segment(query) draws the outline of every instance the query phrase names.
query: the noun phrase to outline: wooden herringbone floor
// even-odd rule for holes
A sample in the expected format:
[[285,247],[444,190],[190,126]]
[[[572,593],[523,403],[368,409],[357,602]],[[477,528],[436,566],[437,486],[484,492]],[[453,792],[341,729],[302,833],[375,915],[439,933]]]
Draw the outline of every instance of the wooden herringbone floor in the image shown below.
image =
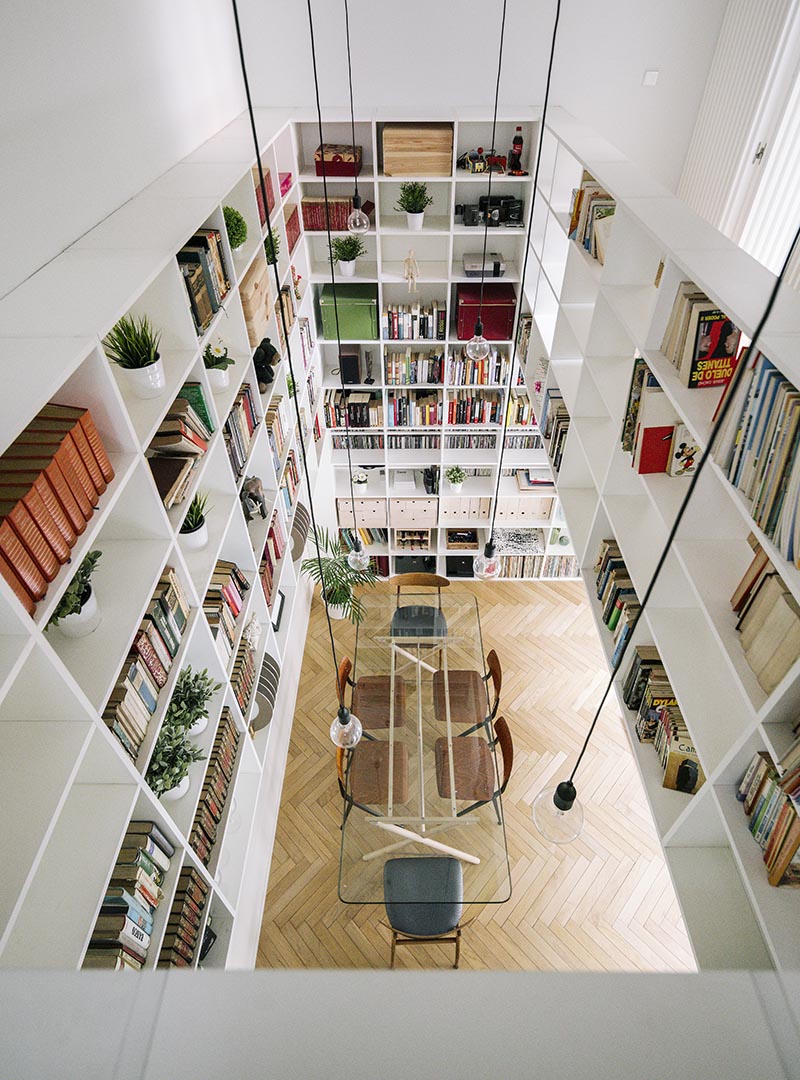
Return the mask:
[[[568,775],[607,678],[596,633],[580,582],[458,584],[479,596],[484,647],[500,654],[504,676],[501,710],[510,724],[515,746],[515,766],[504,800],[514,894],[507,904],[467,909],[476,919],[465,932],[461,967],[474,969],[531,970],[683,971],[696,968],[679,909],[615,704],[605,708],[578,777],[579,794],[587,813],[582,837],[564,848],[543,841],[531,822],[530,807],[536,793]],[[334,750],[326,733],[337,702],[323,608],[315,597],[305,651],[257,962],[261,968],[382,968],[388,963],[388,931],[379,925],[382,908],[345,906],[336,897],[341,800],[336,783]],[[409,968],[448,966],[452,946],[427,946],[399,951],[398,967]],[[354,632],[350,624],[334,623],[337,649],[352,655]]]

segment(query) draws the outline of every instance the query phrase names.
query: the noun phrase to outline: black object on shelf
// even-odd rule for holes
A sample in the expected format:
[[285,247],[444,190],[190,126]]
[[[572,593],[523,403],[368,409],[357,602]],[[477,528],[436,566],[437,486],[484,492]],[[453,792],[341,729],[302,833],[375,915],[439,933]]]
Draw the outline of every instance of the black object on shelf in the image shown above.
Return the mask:
[[395,557],[395,573],[435,573],[436,569],[436,557],[431,555],[404,555]]
[[473,554],[467,556],[447,555],[445,559],[446,576],[450,578],[473,578]]
[[216,932],[207,924],[204,930],[203,938],[199,953],[199,962],[203,961],[210,951],[217,938]]

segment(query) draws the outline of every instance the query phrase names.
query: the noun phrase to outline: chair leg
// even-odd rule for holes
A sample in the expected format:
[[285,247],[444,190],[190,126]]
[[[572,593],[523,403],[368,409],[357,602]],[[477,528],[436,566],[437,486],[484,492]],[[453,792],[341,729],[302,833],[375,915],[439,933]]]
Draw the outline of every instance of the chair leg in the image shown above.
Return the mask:
[[391,951],[390,962],[390,969],[393,969],[395,964],[396,950],[397,936],[397,932],[393,930],[392,933]]
[[459,969],[461,940],[461,929],[459,926],[456,930],[455,956],[454,969]]
[[492,800],[497,818],[498,825],[502,825],[502,821],[497,796],[494,796]]

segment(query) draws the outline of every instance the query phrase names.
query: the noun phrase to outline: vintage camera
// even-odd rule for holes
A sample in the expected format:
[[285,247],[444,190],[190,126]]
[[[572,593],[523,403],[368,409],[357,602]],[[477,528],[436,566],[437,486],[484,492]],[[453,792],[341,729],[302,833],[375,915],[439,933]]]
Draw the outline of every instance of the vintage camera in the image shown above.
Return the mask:
[[490,227],[508,223],[521,222],[523,205],[521,200],[511,196],[484,196],[479,197],[479,209],[482,214],[488,214]]
[[466,226],[477,226],[481,224],[483,220],[483,215],[478,205],[470,204],[464,204],[463,209],[463,224]]

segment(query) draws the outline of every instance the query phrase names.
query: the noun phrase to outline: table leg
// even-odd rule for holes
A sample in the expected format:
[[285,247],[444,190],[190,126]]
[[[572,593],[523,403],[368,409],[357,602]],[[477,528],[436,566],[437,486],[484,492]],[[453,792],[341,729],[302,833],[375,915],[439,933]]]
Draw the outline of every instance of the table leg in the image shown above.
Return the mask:
[[450,702],[449,697],[449,675],[447,642],[442,645],[441,653],[443,666],[445,697],[446,725],[448,745],[448,758],[451,799],[451,811],[454,817],[457,815],[456,803],[453,748]]
[[418,730],[418,767],[420,791],[420,816],[422,820],[421,830],[425,833],[425,802],[424,779],[424,746],[422,704],[421,697],[422,693],[420,646],[417,644],[417,666],[416,670],[417,682],[417,708]]

